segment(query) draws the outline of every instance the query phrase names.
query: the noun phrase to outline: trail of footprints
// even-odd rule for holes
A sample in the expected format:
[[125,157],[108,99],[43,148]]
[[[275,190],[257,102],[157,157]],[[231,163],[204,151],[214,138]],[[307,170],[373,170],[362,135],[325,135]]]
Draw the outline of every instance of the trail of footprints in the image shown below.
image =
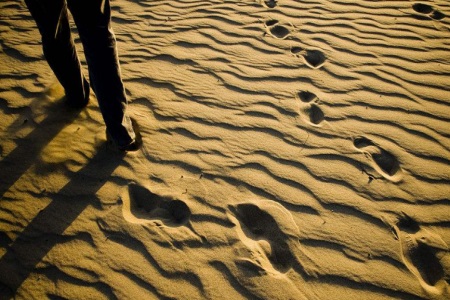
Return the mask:
[[[321,68],[324,64],[326,60],[325,56],[320,50],[312,49],[304,49],[300,47],[296,46],[291,48],[291,54],[296,57],[302,58],[307,66],[313,69],[317,69]],[[291,32],[285,25],[281,25],[279,21],[274,19],[270,19],[264,23],[266,29],[266,33],[278,39],[285,39],[290,36]]]
[[[421,228],[414,220],[405,215],[393,227],[393,231],[400,244],[401,257],[405,265],[418,279],[425,290],[431,294],[443,294],[446,285],[444,276],[445,272],[440,260],[450,249],[440,236]],[[234,207],[234,212],[242,229],[248,232],[246,239],[251,239],[268,241],[268,246],[260,248],[266,251],[268,259],[276,270],[286,270],[292,262],[292,254],[287,250],[286,235],[279,231],[277,224],[267,209],[262,209],[251,204],[242,204]],[[401,181],[402,171],[399,161],[393,154],[366,137],[360,136],[353,139],[353,146],[370,160],[375,171],[388,180],[395,182]],[[305,90],[297,91],[296,99],[300,102],[302,111],[306,114],[311,125],[318,126],[325,120],[325,115],[320,106],[320,101],[315,93]],[[296,46],[291,48],[291,54],[298,58],[302,57],[306,65],[313,69],[319,69],[324,65],[326,58],[322,51],[306,49]],[[416,3],[411,6],[415,12],[420,14],[423,19],[441,20],[446,17],[443,13],[427,4],[421,3]],[[278,20],[269,20],[265,22],[266,33],[278,39],[285,39],[291,34],[287,27],[280,24]],[[283,261],[278,259],[283,256]]]
[[[301,108],[308,117],[309,121],[312,125],[319,125],[326,119],[322,109],[320,108],[319,101],[316,95],[308,91],[299,91],[296,97],[301,100],[302,104]],[[297,46],[291,48],[290,52],[294,57],[303,58],[305,64],[312,69],[318,69],[322,67],[326,61],[326,58],[322,51],[315,49],[305,49],[304,48]],[[266,33],[278,39],[286,39],[291,33],[289,29],[285,26],[280,24],[279,20],[272,19],[266,21],[264,25],[266,29]],[[272,8],[271,6],[266,5],[264,6]]]
[[[377,145],[372,141],[365,137],[358,137],[353,140],[354,146],[368,157],[372,159],[376,171],[386,178],[392,181],[397,182],[401,180],[402,170],[398,161],[394,155]],[[419,14],[417,17],[424,20],[440,20],[445,19],[446,15],[434,7],[428,4],[417,2],[412,5],[412,9]]]
[[[243,268],[256,270],[261,269],[267,272],[278,272],[285,273],[296,263],[296,257],[292,251],[295,238],[298,234],[298,229],[289,212],[278,203],[271,201],[259,201],[254,203],[250,202],[237,204],[229,207],[229,218],[236,226],[241,240],[250,252],[250,257],[238,258],[235,263]],[[449,251],[448,246],[438,235],[421,228],[414,220],[405,215],[392,228],[393,232],[400,245],[402,258],[405,265],[419,280],[425,289],[439,287],[444,279],[444,271],[439,259],[441,254]],[[158,220],[169,226],[179,226],[185,224],[189,221],[191,212],[188,206],[183,201],[162,196],[152,192],[146,188],[136,184],[130,184],[128,191],[127,204],[126,209],[135,221],[144,222]],[[393,154],[384,149],[368,138],[361,136],[353,139],[354,147],[371,159],[375,170],[384,177],[392,181],[398,181],[401,177],[401,168],[398,160]],[[301,108],[309,117],[309,122],[314,126],[320,125],[325,119],[318,96],[310,91],[303,90],[297,92],[296,98],[301,104]],[[291,47],[291,54],[297,57],[302,57],[307,65],[313,69],[319,69],[327,61],[325,56],[320,50],[310,50],[299,47]],[[290,30],[277,20],[267,20],[265,26],[268,34],[278,39],[286,39],[290,34]],[[427,4],[417,3],[412,6],[415,11],[432,19],[439,20],[443,19],[445,15]],[[264,7],[273,8],[277,6],[278,0],[259,0]]]

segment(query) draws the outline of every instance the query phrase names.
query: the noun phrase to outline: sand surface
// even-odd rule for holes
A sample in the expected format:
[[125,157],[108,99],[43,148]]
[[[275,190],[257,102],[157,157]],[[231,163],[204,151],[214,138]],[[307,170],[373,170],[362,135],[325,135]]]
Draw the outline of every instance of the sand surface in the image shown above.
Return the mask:
[[[144,147],[137,152],[123,156],[106,143],[105,129],[94,94],[87,108],[78,113],[68,111],[62,103],[64,92],[43,58],[38,30],[21,0],[2,0],[0,10],[0,299],[121,299],[450,299],[450,1],[408,1],[246,0],[242,1],[162,0],[135,1],[113,0],[113,26],[116,33],[124,80],[130,102],[129,111],[139,125]],[[74,35],[81,58],[83,53],[75,28]]]

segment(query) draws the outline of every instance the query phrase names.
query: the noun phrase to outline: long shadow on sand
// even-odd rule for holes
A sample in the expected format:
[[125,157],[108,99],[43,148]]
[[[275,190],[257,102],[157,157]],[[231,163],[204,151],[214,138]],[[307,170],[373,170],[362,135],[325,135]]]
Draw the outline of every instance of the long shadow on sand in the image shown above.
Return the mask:
[[[74,121],[80,112],[68,109],[64,104],[62,99],[50,105],[46,108],[47,117],[41,122],[37,126],[30,134],[23,138],[16,140],[17,146],[14,150],[5,157],[0,160],[0,197],[3,197],[5,193],[36,161],[39,155],[46,145],[50,143],[63,128]],[[36,101],[47,101],[44,99],[36,99]]]
[[[21,233],[17,239],[8,247],[5,255],[0,258],[0,290],[7,288],[11,294],[16,291],[34,270],[36,266],[43,258],[57,243],[58,239],[51,238],[51,240],[45,237],[50,236],[61,235],[82,212],[88,205],[97,204],[96,192],[100,189],[111,174],[117,167],[121,160],[118,155],[106,149],[106,147],[102,147],[86,166],[72,176],[71,181],[64,186],[58,193],[51,196],[53,199],[49,205],[41,211],[36,216]],[[71,195],[76,191],[81,191],[82,196],[76,197],[68,197],[63,195]]]
[[[61,236],[64,232],[88,205],[98,204],[95,194],[118,166],[122,160],[120,155],[109,150],[104,145],[100,145],[96,154],[82,169],[71,175],[70,181],[58,192],[47,196],[52,199],[48,206],[41,210],[13,242],[6,245],[6,252],[0,259],[0,299],[10,299],[22,284],[35,270],[36,266],[57,243],[59,238],[47,238],[51,236]],[[78,114],[77,112],[59,112],[54,113],[50,112],[49,116],[31,133],[21,141],[18,141],[18,147],[0,162],[0,195],[4,195],[9,189],[36,160],[42,150],[64,127],[75,119]],[[50,110],[61,108],[61,103],[56,103]],[[82,196],[71,197],[67,195],[75,195],[73,194]]]

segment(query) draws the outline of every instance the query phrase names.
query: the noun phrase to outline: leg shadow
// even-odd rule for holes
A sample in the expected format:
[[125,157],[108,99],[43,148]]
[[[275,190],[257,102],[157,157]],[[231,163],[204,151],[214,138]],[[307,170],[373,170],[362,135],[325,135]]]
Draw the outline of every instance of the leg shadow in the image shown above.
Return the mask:
[[[16,140],[17,145],[15,149],[0,161],[0,200],[10,188],[36,161],[39,155],[46,145],[50,143],[63,128],[70,124],[76,119],[80,112],[79,110],[74,110],[67,107],[64,102],[65,96],[61,99],[48,105],[46,109],[47,117],[43,121],[36,125],[36,128],[29,134],[26,137]],[[45,99],[38,99],[35,101],[48,101]]]
[[[103,185],[122,160],[118,154],[109,151],[105,145],[102,145],[96,154],[89,162],[86,166],[72,176],[71,181],[64,186],[59,192],[51,196],[52,202],[45,208],[39,212],[13,243],[7,246],[7,251],[0,259],[0,292],[8,290],[11,295],[18,289],[31,273],[35,271],[36,266],[43,258],[57,243],[58,239],[51,238],[51,239],[45,237],[49,235],[63,235],[64,232],[89,204],[95,204],[97,199],[95,194]],[[57,195],[78,195],[82,195],[78,197],[62,197]]]

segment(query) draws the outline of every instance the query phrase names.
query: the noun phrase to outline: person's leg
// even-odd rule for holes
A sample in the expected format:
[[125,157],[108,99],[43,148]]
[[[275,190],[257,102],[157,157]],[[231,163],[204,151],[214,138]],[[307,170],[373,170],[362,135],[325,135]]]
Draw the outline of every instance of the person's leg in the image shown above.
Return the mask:
[[81,71],[81,67],[70,31],[67,8],[65,0],[24,0],[37,25],[42,37],[42,42],[44,55],[47,61],[60,83],[64,87],[68,104],[74,107],[82,107],[87,104],[89,97],[89,85]]
[[91,83],[98,100],[103,117],[106,124],[108,133],[120,148],[126,147],[130,144],[135,142],[135,136],[130,119],[127,114],[126,110],[127,106],[127,99],[121,75],[116,45],[116,40],[111,27],[111,12],[109,0],[68,0],[68,5],[76,24],[83,44],[88,65]]

